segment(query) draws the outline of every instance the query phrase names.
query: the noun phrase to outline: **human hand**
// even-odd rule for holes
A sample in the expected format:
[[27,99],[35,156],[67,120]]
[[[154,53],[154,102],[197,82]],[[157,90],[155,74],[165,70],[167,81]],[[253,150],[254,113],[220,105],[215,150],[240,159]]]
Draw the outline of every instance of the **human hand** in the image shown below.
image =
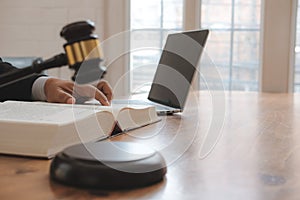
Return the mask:
[[53,78],[49,78],[46,82],[44,88],[47,102],[73,104],[81,100],[88,100],[94,98],[99,101],[102,105],[106,106],[110,105],[110,101],[112,100],[112,90],[110,86],[106,81],[102,80],[97,83],[98,84],[93,85],[89,84],[79,85],[71,81],[64,80]]

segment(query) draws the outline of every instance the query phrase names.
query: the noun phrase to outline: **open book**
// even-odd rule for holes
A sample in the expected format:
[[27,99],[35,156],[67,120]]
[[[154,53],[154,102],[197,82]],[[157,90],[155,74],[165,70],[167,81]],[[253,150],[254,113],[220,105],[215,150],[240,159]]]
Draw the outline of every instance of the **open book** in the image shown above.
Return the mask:
[[68,146],[79,143],[83,143],[107,138],[113,135],[160,121],[153,106],[143,107],[109,107],[105,106],[56,104],[43,102],[31,102],[7,101],[0,104],[0,153],[28,156],[33,156],[50,158]]

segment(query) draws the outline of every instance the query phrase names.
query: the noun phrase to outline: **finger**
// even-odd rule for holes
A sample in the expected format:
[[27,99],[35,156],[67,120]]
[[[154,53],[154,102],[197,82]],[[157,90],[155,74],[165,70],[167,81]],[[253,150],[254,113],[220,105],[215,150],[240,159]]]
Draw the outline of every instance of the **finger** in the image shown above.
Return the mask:
[[99,101],[102,105],[107,106],[111,105],[110,104],[107,98],[101,91],[97,89],[95,93],[95,99]]
[[74,104],[76,101],[76,99],[70,94],[62,90],[61,90],[59,91],[58,92],[58,93],[56,97],[55,102],[60,103]]
[[76,85],[75,90],[75,95],[81,98],[94,98],[99,101],[102,105],[108,106],[110,104],[107,98],[99,89],[94,86],[90,85]]
[[113,96],[112,89],[110,85],[109,86],[108,82],[104,81],[100,81],[97,86],[98,89],[103,92],[106,97],[107,97],[108,101],[111,101]]
[[76,99],[73,97],[71,97],[67,99],[66,103],[69,104],[75,104],[76,103]]

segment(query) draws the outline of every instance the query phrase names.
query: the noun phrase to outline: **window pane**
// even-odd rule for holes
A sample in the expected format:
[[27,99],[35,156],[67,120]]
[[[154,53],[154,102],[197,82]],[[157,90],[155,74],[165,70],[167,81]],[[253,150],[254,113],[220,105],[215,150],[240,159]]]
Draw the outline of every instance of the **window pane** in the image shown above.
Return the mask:
[[202,11],[202,17],[201,15],[202,23],[202,27],[208,27],[216,29],[227,29],[231,28],[231,19],[232,7],[231,2],[227,1],[220,1],[216,0],[214,1],[210,1],[202,2],[202,7],[201,5]]
[[172,32],[182,30],[183,0],[150,0],[152,1],[144,0],[131,0],[131,15],[130,19],[131,31],[131,39],[130,43],[131,47],[130,58],[130,62],[131,92],[134,93],[148,92],[156,70],[157,64],[161,54],[161,50],[165,42],[167,34]]
[[160,23],[161,13],[161,5],[160,0],[153,0],[149,1],[141,0],[131,0],[131,16],[130,25],[132,29],[151,28],[160,28]]
[[163,3],[163,15],[163,28],[168,29],[181,29],[182,27],[183,6],[183,1],[181,0],[180,1],[176,0],[164,0]]
[[259,33],[256,31],[236,31],[235,33],[233,51],[233,64],[236,65],[247,67],[249,68],[250,67],[254,69],[258,66],[259,56]]
[[155,48],[159,49],[161,46],[161,41],[160,41],[162,36],[160,31],[156,30],[149,30],[145,29],[147,30],[132,30],[131,33],[131,39],[130,43],[131,45],[131,49],[136,50],[140,49],[141,48],[146,48],[150,47],[151,48]]
[[207,42],[206,51],[209,52],[213,52],[214,56],[214,62],[219,66],[225,66],[223,65],[229,66],[230,62],[230,36],[231,36],[229,31],[215,31],[209,35],[209,45]]
[[235,28],[240,28],[259,29],[260,27],[260,6],[261,8],[260,1],[258,0],[254,0],[256,1],[237,1],[237,3],[235,3]]
[[131,49],[132,49],[130,58],[131,62],[131,73],[132,81],[134,84],[131,89],[131,93],[135,93],[148,92],[152,78],[156,69],[156,64],[158,61],[161,50],[161,38],[162,36],[160,31],[142,30],[133,30],[131,33]]
[[161,52],[160,50],[139,50],[141,51],[131,53],[132,64],[131,75],[134,80],[133,79],[134,84],[132,88],[132,93],[141,93],[149,91],[155,72],[159,56]]
[[220,71],[225,90],[258,90],[258,77],[260,38],[260,23],[261,19],[260,15],[261,5],[261,0],[240,1],[236,0],[215,0],[211,1],[207,0],[203,0],[201,7],[201,27],[210,29],[211,34],[206,47],[206,51]]
[[257,82],[258,80],[258,76],[259,54],[259,33],[256,31],[236,31],[235,34],[233,50],[233,56],[234,54],[233,60],[232,73],[232,82],[233,80],[232,90],[243,90],[247,91],[252,90],[258,90],[258,86]]

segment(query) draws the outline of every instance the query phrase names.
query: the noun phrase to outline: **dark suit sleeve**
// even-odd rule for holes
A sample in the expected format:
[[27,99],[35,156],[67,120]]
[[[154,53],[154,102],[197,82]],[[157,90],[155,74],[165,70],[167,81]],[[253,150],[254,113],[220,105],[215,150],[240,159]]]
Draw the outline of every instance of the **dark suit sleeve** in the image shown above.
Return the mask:
[[[32,100],[31,93],[32,86],[34,82],[37,78],[41,76],[42,75],[35,74],[26,78],[16,82],[8,85],[4,87],[0,87],[0,101],[11,100],[17,100],[28,101]],[[19,70],[10,64],[6,62],[3,62],[1,58],[0,59],[0,75],[1,75],[7,72],[15,70]]]

